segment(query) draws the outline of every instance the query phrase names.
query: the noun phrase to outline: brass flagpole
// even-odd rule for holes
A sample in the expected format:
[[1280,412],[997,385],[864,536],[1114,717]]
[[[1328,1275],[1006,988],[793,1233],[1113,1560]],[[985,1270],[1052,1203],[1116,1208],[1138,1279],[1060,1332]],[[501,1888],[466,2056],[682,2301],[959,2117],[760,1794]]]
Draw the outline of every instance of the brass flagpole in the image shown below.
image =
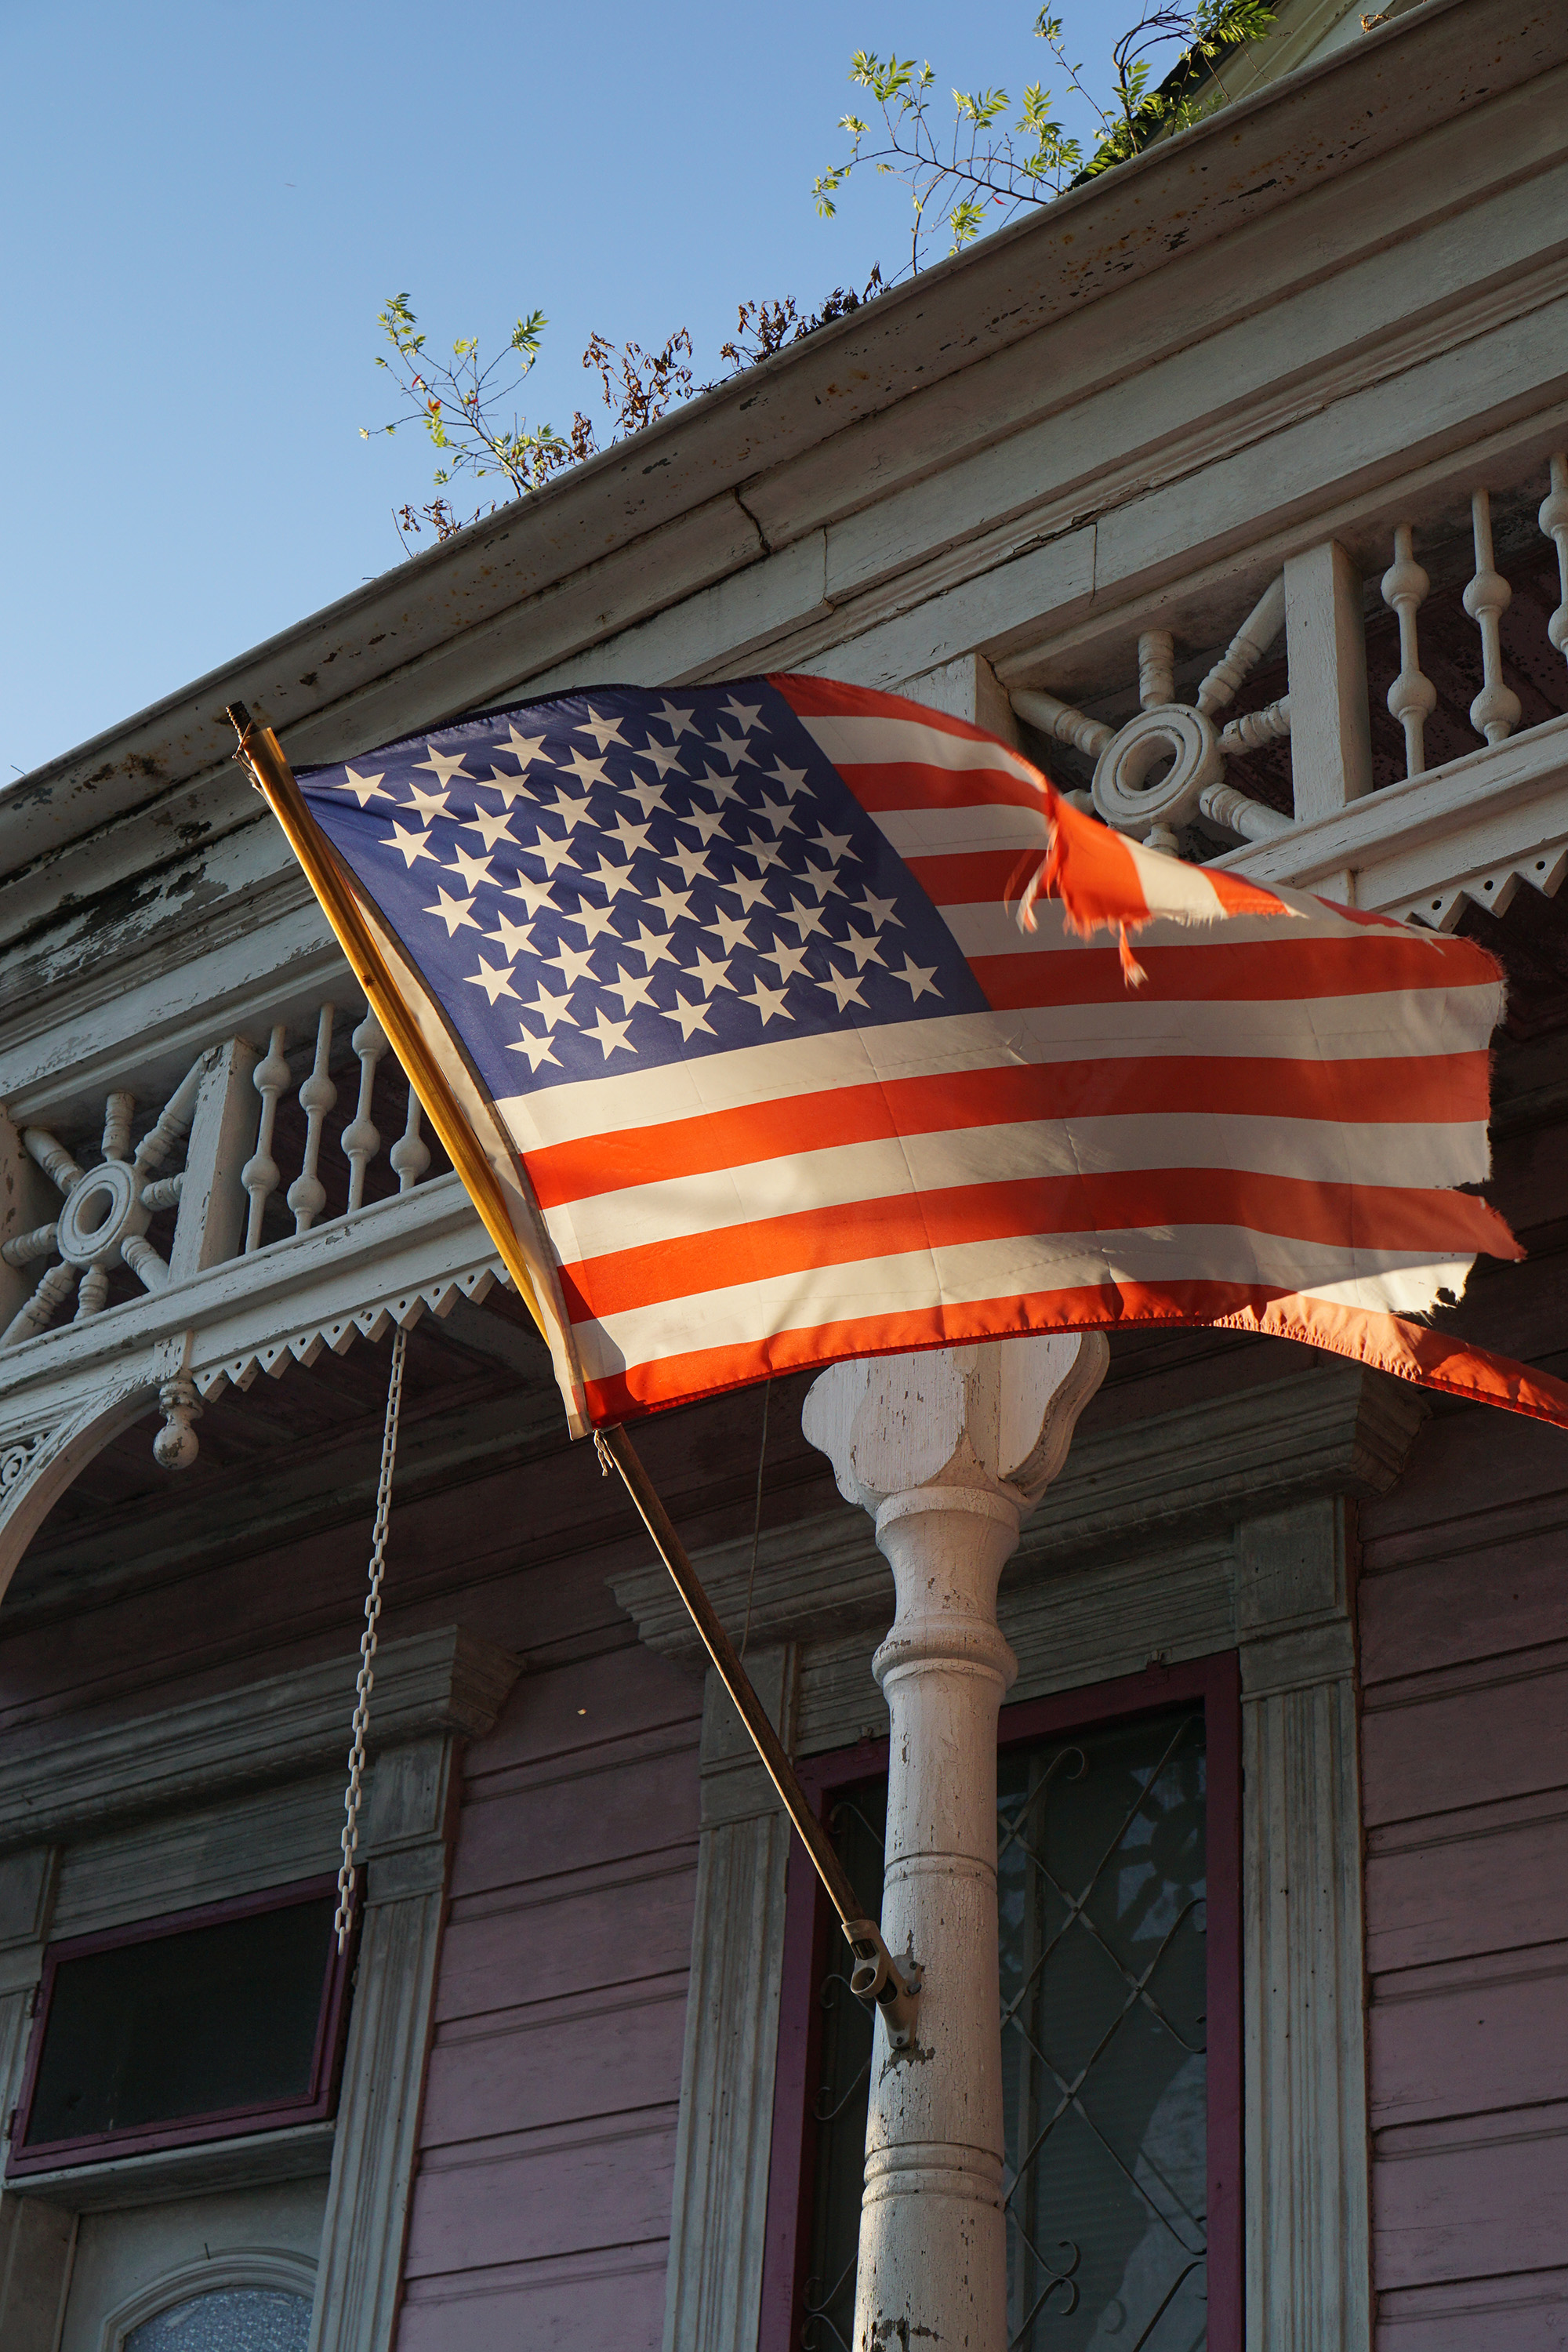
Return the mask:
[[[350,879],[311,814],[274,731],[237,703],[225,712],[239,738],[237,754],[277,817],[380,1024],[541,1332],[545,1319],[495,1175],[374,941]],[[626,1431],[620,1426],[594,1433],[602,1468],[615,1467],[675,1584],[677,1591],[836,1911],[855,1958],[850,1985],[858,1997],[881,2010],[892,2047],[907,2047],[912,2038],[920,1985],[919,1968],[893,1959],[877,1922],[865,1916],[850,1882]]]

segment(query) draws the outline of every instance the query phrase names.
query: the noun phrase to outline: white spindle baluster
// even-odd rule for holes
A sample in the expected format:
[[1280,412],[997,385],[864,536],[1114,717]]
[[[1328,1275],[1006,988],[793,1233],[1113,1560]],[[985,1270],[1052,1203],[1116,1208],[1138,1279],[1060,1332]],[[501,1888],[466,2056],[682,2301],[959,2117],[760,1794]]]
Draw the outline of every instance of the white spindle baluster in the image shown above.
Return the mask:
[[1294,820],[1258,802],[1231,785],[1222,782],[1205,786],[1199,796],[1200,813],[1250,840],[1275,839],[1292,831]]
[[307,1130],[301,1171],[286,1193],[287,1203],[295,1215],[296,1234],[305,1233],[326,1203],[326,1192],[318,1176],[322,1123],[337,1100],[337,1089],[328,1074],[335,1006],[324,1003],[320,1010],[314,1061],[310,1074],[300,1087],[299,1099],[307,1115]]
[[290,1089],[291,1073],[284,1053],[285,1024],[273,1026],[268,1055],[255,1067],[252,1082],[262,1099],[256,1151],[242,1171],[241,1182],[250,1200],[244,1250],[247,1255],[259,1246],[266,1203],[280,1181],[280,1171],[270,1153],[279,1098]]
[[1174,698],[1173,670],[1173,639],[1170,631],[1153,630],[1142,633],[1138,641],[1140,703],[1144,709],[1169,705]]
[[1245,714],[1229,722],[1219,733],[1221,751],[1233,755],[1258,748],[1267,742],[1289,737],[1291,731],[1289,698],[1288,694],[1258,711]]
[[1538,511],[1539,529],[1555,543],[1559,569],[1560,602],[1548,623],[1549,640],[1555,648],[1568,658],[1568,454],[1557,453],[1551,457],[1551,492]]
[[1387,691],[1388,710],[1402,726],[1405,737],[1407,777],[1425,772],[1424,727],[1436,701],[1436,688],[1420,669],[1416,615],[1430,589],[1429,576],[1413,555],[1413,527],[1408,523],[1396,526],[1394,537],[1394,562],[1382,578],[1381,591],[1384,604],[1396,613],[1399,625],[1401,667]]
[[189,1134],[208,1057],[205,1055],[195,1062],[164,1106],[156,1121],[136,1150],[134,1167],[139,1177],[150,1177]]
[[63,1263],[47,1270],[32,1296],[0,1336],[0,1348],[21,1344],[47,1327],[58,1306],[68,1297],[76,1282],[76,1268]]
[[107,1095],[101,1149],[105,1160],[125,1160],[129,1156],[130,1129],[134,1109],[134,1097],[130,1092],[116,1090]]
[[[1227,705],[1275,641],[1285,623],[1285,585],[1282,572],[1271,584],[1234,636],[1224,656],[1210,669],[1199,688],[1195,708],[1208,716]],[[1284,706],[1278,702],[1269,708],[1277,712]],[[1288,719],[1282,732],[1289,732]]]
[[22,1139],[30,1155],[50,1178],[63,1194],[68,1196],[84,1180],[84,1172],[57,1139],[46,1130],[31,1128],[24,1130]]
[[399,1192],[405,1193],[416,1186],[430,1165],[432,1154],[421,1136],[421,1106],[411,1085],[408,1090],[408,1109],[404,1135],[389,1152],[389,1161],[397,1177]]
[[52,1254],[57,1245],[58,1227],[58,1220],[33,1229],[0,1245],[0,1262],[17,1269],[37,1258]]
[[136,1274],[145,1288],[154,1290],[166,1285],[170,1276],[167,1265],[146,1237],[131,1235],[121,1243],[121,1258]]
[[105,1267],[92,1265],[82,1271],[78,1287],[78,1301],[74,1321],[88,1319],[102,1310],[107,1303],[109,1291],[109,1274]]
[[362,1066],[355,1118],[344,1129],[341,1142],[350,1163],[348,1207],[352,1213],[362,1205],[367,1170],[380,1148],[381,1136],[370,1115],[377,1064],[387,1049],[387,1039],[373,1011],[368,1006],[363,1019],[352,1034],[351,1045]]
[[1112,728],[1094,720],[1055,697],[1039,689],[1018,689],[1011,697],[1013,709],[1037,730],[1096,759],[1114,737]]
[[1511,598],[1510,585],[1495,568],[1488,490],[1479,488],[1472,495],[1472,520],[1476,571],[1463,595],[1464,608],[1479,628],[1482,648],[1483,686],[1468,709],[1471,724],[1489,745],[1505,740],[1521,717],[1520,698],[1502,684],[1500,621]]

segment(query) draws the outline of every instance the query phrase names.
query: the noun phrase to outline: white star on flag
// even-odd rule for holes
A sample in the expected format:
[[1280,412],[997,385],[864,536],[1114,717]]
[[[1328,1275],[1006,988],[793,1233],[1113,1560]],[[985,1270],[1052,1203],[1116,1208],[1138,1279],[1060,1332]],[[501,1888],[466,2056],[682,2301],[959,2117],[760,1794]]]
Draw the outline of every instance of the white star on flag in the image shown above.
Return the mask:
[[593,1037],[600,1045],[606,1062],[612,1051],[617,1048],[635,1054],[636,1049],[626,1043],[629,1019],[618,1023],[610,1019],[601,1007],[595,1025],[591,1029],[584,1026],[582,1034],[586,1037]]
[[889,976],[909,985],[911,991],[911,1002],[918,1001],[925,992],[940,997],[941,992],[934,985],[935,966],[924,970],[917,967],[906,954],[904,971],[897,973],[889,972]]
[[807,961],[807,951],[804,944],[791,948],[775,940],[773,949],[763,953],[759,961],[773,962],[778,969],[782,983],[800,974]]
[[657,889],[645,893],[647,902],[650,907],[657,906],[667,924],[672,925],[676,920],[689,917],[691,891],[675,892],[661,879]]
[[599,752],[603,754],[609,744],[614,743],[624,746],[621,719],[605,719],[590,708],[587,720],[577,721],[573,731],[593,734]]
[[510,832],[511,812],[507,809],[493,813],[476,808],[474,815],[463,821],[463,829],[475,830],[479,834],[486,852],[493,851],[499,840],[514,838]]
[[678,843],[672,846],[664,862],[678,866],[689,890],[698,878],[712,879],[706,852],[700,848],[690,848]]
[[663,782],[651,783],[633,781],[621,788],[625,797],[637,801],[642,818],[648,819],[654,810],[664,810],[668,806],[666,788]]
[[750,947],[749,917],[734,918],[728,915],[721,908],[716,908],[713,921],[703,928],[711,934],[718,934],[727,956],[732,956],[738,949]]
[[552,877],[562,865],[576,866],[570,837],[561,841],[542,830],[534,843],[523,845],[523,854],[536,856],[543,862],[548,875]]
[[557,763],[561,768],[574,774],[585,791],[605,781],[606,763],[603,758],[595,759],[574,749],[570,758],[563,758]]
[[651,931],[646,924],[639,924],[638,937],[634,940],[629,940],[626,942],[626,948],[642,952],[647,969],[651,971],[658,963],[673,958],[673,942],[669,935]]
[[604,984],[605,992],[616,994],[621,1000],[624,1012],[628,1017],[637,1006],[651,1003],[651,977],[633,974],[620,967],[617,978]]
[[773,1016],[792,1020],[795,1017],[786,1008],[784,988],[770,989],[763,982],[759,974],[754,981],[752,992],[739,997],[739,1002],[752,1006],[759,1013],[763,1027]]
[[475,781],[468,776],[461,755],[455,757],[437,751],[427,745],[427,758],[413,763],[417,767],[428,770],[437,776],[444,791],[454,777],[461,777],[466,781]]
[[495,916],[500,929],[493,936],[501,943],[509,963],[514,961],[518,956],[531,950],[533,924],[517,925],[503,910],[498,909]]
[[564,1021],[569,1025],[576,1025],[575,1019],[570,1009],[571,986],[557,997],[540,982],[537,987],[536,1000],[524,1007],[544,1022],[548,1030],[553,1032],[557,1024]]
[[438,918],[446,923],[448,937],[454,937],[458,929],[464,926],[480,929],[472,913],[474,901],[471,897],[462,899],[450,897],[445,889],[438,887],[438,905],[423,909],[426,913]]
[[448,814],[448,803],[445,793],[412,784],[409,789],[409,802],[404,805],[413,808],[424,821]]
[[411,833],[395,824],[388,838],[390,845],[397,849],[405,858],[405,868],[411,868],[416,859],[422,856],[438,864],[439,860],[429,847],[430,833],[427,828],[422,831]]
[[559,971],[570,989],[584,978],[594,978],[592,968],[593,948],[578,950],[563,940],[555,955],[545,959],[545,962]]
[[612,906],[598,907],[584,899],[580,899],[577,908],[572,912],[563,916],[562,920],[580,925],[591,942],[606,933],[618,940],[618,937],[614,929]]
[[493,1006],[499,997],[505,996],[515,1000],[515,992],[511,986],[513,972],[510,968],[496,968],[489,964],[481,954],[479,960],[479,971],[467,977],[470,984],[485,988],[489,1003]]
[[851,1002],[864,1008],[864,1000],[860,993],[861,982],[858,977],[843,973],[830,965],[828,977],[817,981],[815,984],[834,996],[838,1011],[842,1013]]
[[509,740],[505,745],[498,746],[499,750],[517,759],[525,773],[531,764],[542,759],[546,737],[542,734],[527,737],[521,735],[514,725],[509,723]]
[[683,1043],[698,1031],[712,1034],[709,1018],[710,1005],[706,1001],[692,1002],[685,998],[677,991],[673,1006],[661,1014],[665,1019],[680,1023]]
[[507,897],[522,899],[530,919],[535,919],[544,910],[557,911],[550,881],[539,882],[520,872],[515,882],[505,893]]
[[355,794],[361,807],[365,806],[370,798],[375,795],[384,779],[384,771],[369,777],[361,776],[349,767],[344,767],[344,783],[333,788]]
[[698,980],[702,987],[705,997],[710,997],[716,988],[721,987],[733,991],[734,983],[728,978],[728,963],[717,961],[707,957],[700,949],[695,949],[695,963],[690,969],[690,976]]

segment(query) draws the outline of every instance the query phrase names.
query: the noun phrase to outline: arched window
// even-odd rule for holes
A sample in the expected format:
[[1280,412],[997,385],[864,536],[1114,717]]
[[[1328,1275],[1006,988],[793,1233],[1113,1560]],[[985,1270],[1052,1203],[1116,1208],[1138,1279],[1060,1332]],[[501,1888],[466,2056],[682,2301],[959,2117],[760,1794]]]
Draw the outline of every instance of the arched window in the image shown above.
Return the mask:
[[184,2297],[138,2323],[121,2340],[124,2352],[307,2352],[311,2305],[309,2295],[276,2286],[232,2285]]

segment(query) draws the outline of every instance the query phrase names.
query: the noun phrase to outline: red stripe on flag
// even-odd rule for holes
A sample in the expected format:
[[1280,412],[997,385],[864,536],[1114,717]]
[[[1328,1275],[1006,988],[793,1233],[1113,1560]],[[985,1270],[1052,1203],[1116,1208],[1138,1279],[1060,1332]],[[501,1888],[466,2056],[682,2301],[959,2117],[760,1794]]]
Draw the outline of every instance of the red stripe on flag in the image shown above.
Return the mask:
[[823,717],[862,718],[882,716],[902,721],[912,721],[965,740],[997,745],[998,738],[985,729],[902,697],[805,674],[768,674],[767,681],[802,719]]
[[811,1150],[967,1128],[1076,1118],[1181,1113],[1326,1120],[1354,1125],[1484,1123],[1488,1113],[1489,1054],[1479,1052],[1430,1057],[1317,1062],[1260,1056],[1133,1058],[1020,1065],[827,1090],[577,1140],[529,1152],[525,1165],[543,1210],[623,1189]]
[[862,807],[870,812],[911,811],[932,806],[956,807],[1003,804],[1027,807],[1045,814],[1045,794],[1040,785],[1005,769],[954,769],[911,762],[885,764],[845,763],[837,771]]
[[563,1292],[574,1323],[627,1313],[654,1304],[826,1266],[996,1240],[1163,1229],[1236,1227],[1251,1234],[1325,1245],[1442,1257],[1484,1251],[1502,1258],[1523,1255],[1500,1215],[1475,1197],[1441,1190],[1354,1186],[1228,1169],[1132,1170],[952,1187],[802,1211],[611,1252],[561,1267]]
[[[1147,975],[1146,1000],[1153,1011],[1172,1003],[1246,1003],[1362,997],[1402,991],[1439,991],[1493,982],[1489,959],[1478,952],[1470,970],[1457,969],[1440,949],[1415,934],[1402,932],[1334,939],[1282,934],[1277,940],[1240,942],[1212,932],[1166,944],[1138,943],[1138,959]],[[1127,992],[1117,948],[1086,943],[1069,952],[1031,950],[969,958],[971,969],[994,1009],[1126,1002]]]
[[587,1385],[590,1412],[601,1424],[791,1371],[815,1369],[849,1356],[901,1352],[1037,1331],[1164,1326],[1231,1328],[1296,1339],[1473,1403],[1485,1403],[1568,1428],[1568,1383],[1397,1318],[1237,1284],[1187,1282],[1090,1287],[960,1303],[785,1331],[764,1340],[666,1357]]

